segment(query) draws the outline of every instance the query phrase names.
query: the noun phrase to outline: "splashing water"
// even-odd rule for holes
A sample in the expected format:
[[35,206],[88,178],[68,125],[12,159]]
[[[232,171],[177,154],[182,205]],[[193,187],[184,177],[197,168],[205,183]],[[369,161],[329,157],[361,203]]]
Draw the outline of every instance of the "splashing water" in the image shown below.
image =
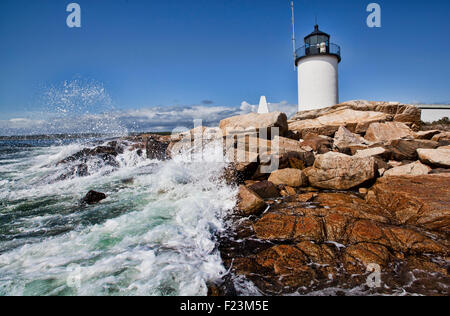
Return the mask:
[[[106,166],[100,166],[91,176],[70,178],[55,182],[48,181],[52,174],[59,172],[65,166],[55,166],[57,162],[87,146],[82,143],[34,147],[12,146],[3,143],[0,153],[0,295],[206,295],[206,282],[219,279],[225,272],[215,241],[215,235],[225,229],[223,218],[235,203],[236,189],[226,185],[217,178],[225,164],[216,162],[218,153],[213,143],[204,151],[204,157],[210,157],[212,162],[191,160],[183,156],[164,162],[146,160],[138,156],[135,151],[127,151],[118,156],[119,168],[104,173]],[[108,198],[98,205],[82,206],[77,202],[91,188],[106,193]]]
[[4,135],[36,135],[59,134],[95,134],[121,136],[128,134],[128,129],[122,124],[109,94],[103,84],[94,80],[90,80],[77,78],[69,81],[43,88],[39,96],[36,101],[37,105],[41,110],[22,114],[20,118],[16,118],[6,121],[2,126],[0,123],[0,132]]

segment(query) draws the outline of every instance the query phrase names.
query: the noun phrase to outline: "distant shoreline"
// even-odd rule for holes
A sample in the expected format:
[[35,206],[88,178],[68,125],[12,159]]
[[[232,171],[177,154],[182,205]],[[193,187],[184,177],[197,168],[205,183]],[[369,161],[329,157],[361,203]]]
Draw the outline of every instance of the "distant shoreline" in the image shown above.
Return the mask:
[[[88,134],[82,133],[75,133],[71,134],[67,133],[68,134],[51,134],[29,135],[22,135],[4,136],[0,136],[0,141],[3,140],[40,140],[44,139],[48,140],[63,139],[73,139],[86,138],[109,137],[117,137],[117,134],[106,134],[86,133]],[[127,135],[130,136],[135,136],[145,134],[166,135],[170,135],[172,132],[134,132]]]

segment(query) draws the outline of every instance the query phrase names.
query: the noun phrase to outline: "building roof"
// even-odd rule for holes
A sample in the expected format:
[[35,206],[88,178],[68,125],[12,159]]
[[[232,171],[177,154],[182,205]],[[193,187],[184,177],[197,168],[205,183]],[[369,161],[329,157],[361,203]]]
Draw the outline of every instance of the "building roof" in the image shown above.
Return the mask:
[[305,37],[305,41],[310,37],[319,35],[320,36],[325,36],[330,37],[330,35],[326,33],[319,30],[319,26],[316,24],[314,27],[314,31],[310,34]]

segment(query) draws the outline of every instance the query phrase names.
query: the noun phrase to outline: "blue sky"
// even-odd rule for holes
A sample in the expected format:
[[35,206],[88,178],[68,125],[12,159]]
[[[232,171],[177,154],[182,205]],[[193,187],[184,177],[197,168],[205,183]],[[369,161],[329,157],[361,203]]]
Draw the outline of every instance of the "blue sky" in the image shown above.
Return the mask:
[[[266,95],[270,102],[294,105],[297,99],[296,74],[293,70],[289,0],[78,0],[82,11],[82,28],[73,30],[66,26],[66,7],[72,0],[1,0],[0,5],[0,120],[25,117],[31,113],[52,112],[51,105],[43,96],[51,90],[62,86],[64,81],[95,82],[104,89],[110,106],[125,112],[158,107],[164,111],[185,107],[239,107],[243,101],[256,105],[261,95]],[[354,0],[338,1],[295,0],[297,46],[301,46],[304,36],[312,31],[316,13],[321,30],[331,33],[331,40],[341,46],[343,59],[340,65],[340,100],[361,99],[412,102],[450,102],[450,43],[448,39],[450,31],[450,2],[433,0],[423,1],[376,1],[382,6],[382,28],[372,29],[366,26],[366,7],[371,1]]]

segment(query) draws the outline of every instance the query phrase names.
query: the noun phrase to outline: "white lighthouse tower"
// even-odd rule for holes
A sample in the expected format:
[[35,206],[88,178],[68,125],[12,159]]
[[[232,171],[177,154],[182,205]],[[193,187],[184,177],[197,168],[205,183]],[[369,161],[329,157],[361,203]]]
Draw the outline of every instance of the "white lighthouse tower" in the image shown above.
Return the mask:
[[295,63],[298,73],[298,110],[302,111],[325,108],[339,103],[338,78],[338,65],[341,60],[341,54],[339,45],[330,43],[330,35],[319,30],[319,26],[315,25],[313,32],[304,38],[305,45],[295,51]]

